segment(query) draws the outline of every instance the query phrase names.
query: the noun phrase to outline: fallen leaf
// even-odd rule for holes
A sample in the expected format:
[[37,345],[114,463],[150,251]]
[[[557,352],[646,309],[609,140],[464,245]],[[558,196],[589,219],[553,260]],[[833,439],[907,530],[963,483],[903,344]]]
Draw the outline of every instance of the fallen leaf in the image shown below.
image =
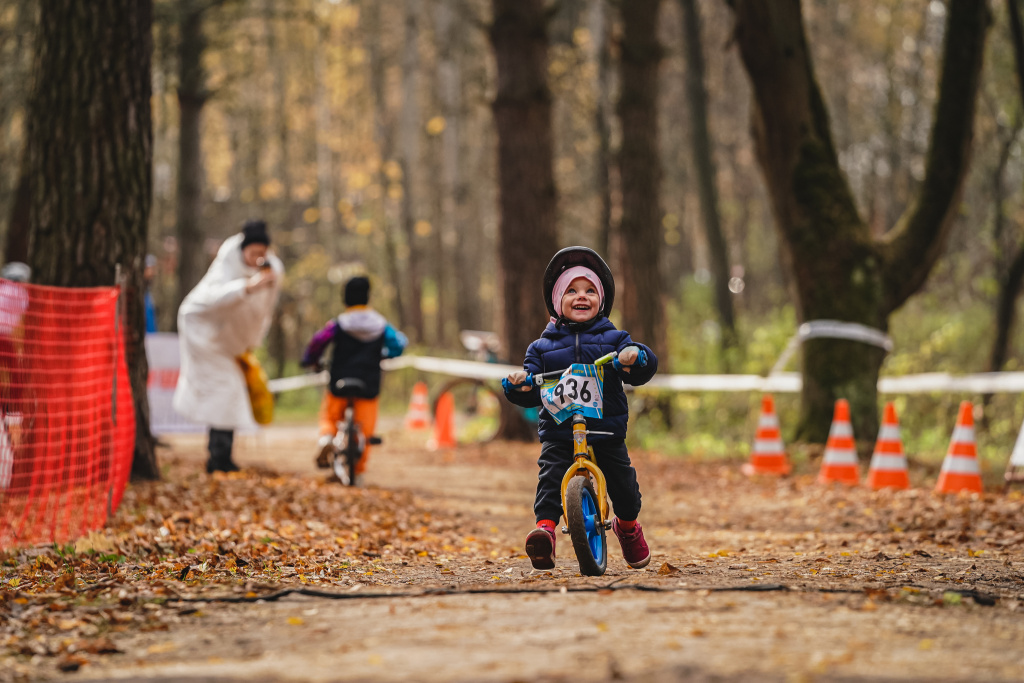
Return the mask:
[[679,568],[665,561],[659,568],[657,572],[660,575],[667,575],[680,572]]
[[88,663],[88,660],[82,657],[70,656],[65,656],[58,660],[57,667],[61,672],[74,672],[79,670],[84,665]]
[[116,646],[112,640],[106,637],[96,638],[97,639],[80,640],[73,644],[74,651],[78,651],[87,652],[93,654],[111,654],[121,652],[121,650]]
[[177,649],[176,643],[169,641],[168,642],[151,645],[147,648],[147,652],[151,654],[159,654],[172,652]]
[[75,554],[82,554],[91,551],[103,554],[113,552],[116,547],[114,541],[101,533],[97,531],[92,531],[88,535],[78,539],[75,543]]

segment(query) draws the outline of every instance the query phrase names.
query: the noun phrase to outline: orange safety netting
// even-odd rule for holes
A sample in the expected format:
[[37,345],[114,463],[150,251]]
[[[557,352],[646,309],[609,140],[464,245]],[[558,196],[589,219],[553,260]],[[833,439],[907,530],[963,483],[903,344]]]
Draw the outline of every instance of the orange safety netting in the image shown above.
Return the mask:
[[0,547],[67,541],[101,527],[119,504],[130,472],[135,436],[134,411],[124,352],[123,325],[118,318],[118,288],[70,289],[28,285],[0,279]]

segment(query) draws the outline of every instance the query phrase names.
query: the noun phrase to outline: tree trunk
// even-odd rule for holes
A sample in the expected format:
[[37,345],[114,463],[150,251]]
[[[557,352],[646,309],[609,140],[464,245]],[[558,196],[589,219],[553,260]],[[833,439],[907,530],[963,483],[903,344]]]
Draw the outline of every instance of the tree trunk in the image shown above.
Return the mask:
[[274,173],[281,183],[281,210],[277,225],[291,225],[293,213],[292,206],[292,181],[289,160],[290,138],[288,124],[288,65],[286,60],[287,48],[287,34],[278,37],[278,29],[273,19],[273,0],[265,0],[264,12],[267,29],[267,48],[274,75],[273,109],[274,113],[274,133],[278,148],[278,155]]
[[600,206],[598,231],[595,246],[596,251],[607,259],[609,255],[612,225],[612,205],[610,175],[610,168],[612,163],[610,122],[611,100],[611,80],[612,76],[610,46],[610,20],[606,3],[602,0],[591,4],[588,24],[592,37],[593,54],[592,59],[597,65],[594,87],[596,98],[594,117],[595,132],[598,142],[595,163],[595,190],[599,197]]
[[[0,79],[4,84],[4,96],[0,103],[0,120],[9,122],[0,145],[0,162],[11,166],[14,155],[18,157],[17,176],[9,178],[13,186],[7,187],[7,179],[0,181],[0,205],[5,206],[10,202],[10,210],[4,236],[3,262],[19,261],[25,263],[28,259],[29,213],[30,183],[25,171],[26,160],[24,148],[13,136],[12,110],[23,107],[30,81],[32,39],[37,29],[37,3],[33,0],[18,0],[14,3],[8,3],[8,11],[17,13],[9,30],[13,33],[0,41],[7,57],[0,67]],[[14,152],[20,146],[20,152]]]
[[[441,189],[440,194],[440,219],[437,226],[440,247],[444,249],[450,246],[452,251],[451,257],[438,271],[438,343],[447,346],[450,338],[444,325],[451,312],[455,313],[456,324],[459,328],[467,315],[467,303],[471,298],[471,293],[452,286],[452,279],[467,283],[471,282],[463,268],[467,265],[466,249],[459,245],[464,229],[463,222],[466,188],[464,183],[461,152],[462,129],[461,72],[460,60],[463,47],[460,37],[466,28],[459,21],[459,11],[454,0],[442,0],[436,5],[435,22],[438,50],[438,91],[441,112],[446,125],[441,134],[440,171]],[[456,264],[455,278],[451,278],[451,265]],[[449,304],[449,296],[455,299]]]
[[1016,316],[1016,302],[1024,283],[1024,247],[1019,247],[1006,275],[1001,278],[996,311],[996,333],[994,337],[990,354],[989,371],[994,372],[1001,371],[1006,361],[1007,351],[1009,347]]
[[[177,207],[178,285],[174,308],[176,312],[185,297],[197,284],[205,272],[203,260],[203,233],[200,223],[203,170],[200,142],[201,112],[209,96],[206,87],[202,59],[206,44],[202,25],[203,11],[189,0],[182,5],[179,21],[178,69],[178,100],[180,108],[178,151]],[[176,315],[173,326],[176,331]]]
[[4,256],[4,262],[18,261],[26,262],[28,258],[30,226],[30,219],[29,215],[31,194],[30,180],[27,167],[27,156],[23,151],[23,156],[20,166],[21,168],[8,223]]
[[[538,337],[547,320],[547,313],[541,292],[544,268],[556,249],[556,191],[553,174],[553,155],[551,97],[546,78],[548,45],[543,0],[492,0],[493,18],[490,36],[497,63],[497,92],[492,106],[498,137],[498,158],[500,222],[498,243],[503,320],[504,357],[519,365],[530,342]],[[521,419],[514,428],[500,438],[534,439],[534,428]]]
[[620,231],[625,259],[625,272],[621,311],[625,327],[635,339],[650,345],[658,352],[665,353],[667,344],[664,309],[665,304],[660,265],[662,247],[660,195],[661,169],[658,146],[658,68],[663,53],[656,37],[660,0],[633,0],[619,5],[624,26],[621,50],[619,115],[622,131],[619,167],[622,192],[622,217]]
[[159,479],[153,440],[149,430],[149,410],[146,389],[148,369],[144,348],[143,276],[147,226],[151,200],[152,137],[150,84],[152,6],[150,0],[98,0],[86,4],[75,0],[50,0],[43,5],[36,47],[35,91],[30,99],[27,118],[28,174],[32,181],[29,257],[35,283],[68,287],[113,286],[118,265],[122,266],[123,304],[128,369],[136,413],[136,439],[132,478]]
[[[867,224],[859,216],[850,189],[839,167],[825,105],[816,81],[798,0],[779,1],[731,0],[736,18],[735,36],[754,91],[752,122],[756,154],[766,181],[777,228],[792,272],[800,321],[838,319],[887,330],[888,316],[921,287],[945,246],[969,163],[974,109],[989,18],[987,2],[951,0],[948,9],[942,70],[925,175],[917,197],[897,224],[882,239],[872,240]],[[818,339],[803,345],[803,384],[798,438],[821,444],[827,439],[834,400],[844,397],[850,401],[855,434],[867,444],[877,433],[877,380],[884,353],[882,349],[853,341]]]
[[416,231],[418,204],[417,195],[420,173],[420,144],[422,124],[418,89],[420,70],[420,62],[418,49],[419,25],[422,10],[420,0],[406,0],[405,11],[405,41],[402,62],[402,106],[400,128],[401,161],[403,185],[402,222],[407,247],[406,270],[407,312],[405,317],[410,328],[407,333],[412,341],[424,341],[425,331],[422,309],[422,278],[419,241]]
[[708,245],[717,312],[722,329],[721,342],[723,362],[728,372],[729,365],[728,350],[738,344],[732,295],[729,286],[731,274],[726,241],[719,213],[716,171],[708,125],[708,96],[705,84],[705,65],[701,35],[701,22],[696,0],[680,0],[684,21],[684,44],[687,61],[686,83],[691,117],[691,140],[704,228]]
[[331,128],[331,113],[328,86],[326,56],[330,43],[330,27],[326,21],[317,20],[314,29],[316,33],[316,48],[314,52],[314,93],[316,117],[316,163],[318,218],[318,236],[330,259],[332,265],[340,259],[339,241],[340,237],[336,230],[335,213],[334,174],[330,144]]
[[386,171],[386,164],[393,156],[393,126],[387,107],[385,91],[385,63],[381,49],[382,30],[380,12],[380,3],[375,0],[367,0],[361,10],[365,19],[366,52],[368,56],[369,80],[373,98],[374,136],[382,162],[377,173],[377,181],[381,187],[378,212],[384,236],[385,262],[394,295],[394,309],[397,315],[399,328],[409,333],[409,322],[405,302],[395,234],[396,228],[390,216],[388,194],[390,180]]
[[[1024,245],[1018,247],[1015,255],[1005,274],[1000,274],[1000,286],[996,311],[996,333],[990,354],[989,370],[993,372],[999,372],[1005,363],[1016,315],[1016,302],[1024,283]],[[1006,0],[1019,94],[1024,104],[1024,36],[1018,0]],[[995,234],[998,249],[1002,223],[1005,219],[1003,203],[1003,185],[1005,172],[1012,146],[1019,132],[1019,123],[1004,143],[994,177],[994,202],[996,214]]]

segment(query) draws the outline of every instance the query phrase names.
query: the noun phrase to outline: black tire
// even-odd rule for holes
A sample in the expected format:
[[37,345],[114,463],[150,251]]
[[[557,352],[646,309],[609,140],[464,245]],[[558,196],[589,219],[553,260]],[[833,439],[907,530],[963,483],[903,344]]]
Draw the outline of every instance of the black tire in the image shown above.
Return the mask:
[[356,468],[358,461],[358,457],[351,456],[347,456],[347,460],[349,479],[349,485],[353,487],[357,486],[356,479]]
[[[570,479],[566,492],[566,506],[565,513],[570,536],[578,561],[581,574],[587,576],[603,576],[607,567],[607,545],[604,526],[601,522],[599,502],[590,479],[583,476],[575,476]],[[588,516],[590,527],[588,531]]]
[[351,478],[348,466],[348,460],[345,452],[341,451],[335,450],[331,465],[334,474],[338,481],[343,485],[351,485]]
[[350,486],[356,486],[356,469],[362,455],[362,450],[360,447],[360,440],[361,436],[354,423],[350,423],[348,427],[348,436],[344,458],[346,463],[348,475],[348,482]]

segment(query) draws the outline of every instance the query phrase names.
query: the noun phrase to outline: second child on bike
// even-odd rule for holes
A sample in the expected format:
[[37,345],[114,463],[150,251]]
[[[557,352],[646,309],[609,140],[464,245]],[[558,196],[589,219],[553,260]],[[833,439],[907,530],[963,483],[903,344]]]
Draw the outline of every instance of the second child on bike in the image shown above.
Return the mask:
[[[522,407],[537,407],[542,405],[540,387],[524,385],[527,375],[565,369],[575,363],[589,364],[612,351],[619,353],[614,365],[616,371],[605,374],[603,418],[588,420],[588,427],[597,432],[589,439],[598,465],[606,476],[608,493],[615,513],[612,528],[621,545],[623,556],[630,567],[641,568],[649,564],[651,555],[640,524],[637,520],[641,507],[641,494],[625,443],[628,418],[628,403],[622,384],[641,385],[649,381],[657,371],[658,361],[651,349],[632,340],[627,332],[617,329],[608,318],[614,301],[615,287],[611,270],[597,253],[585,247],[569,247],[558,252],[548,265],[543,282],[545,301],[551,318],[540,338],[530,344],[524,362],[525,370],[508,374],[504,395],[513,403]],[[561,480],[573,460],[573,435],[570,420],[558,424],[546,410],[540,410],[539,435],[542,446],[538,464],[540,468],[534,507],[537,526],[526,538],[526,552],[536,569],[554,568],[557,519],[562,515]]]
[[[302,367],[318,367],[327,347],[333,345],[329,369],[329,383],[322,402],[319,417],[319,437],[316,460],[318,467],[329,468],[333,439],[349,401],[353,402],[354,420],[365,435],[372,435],[376,425],[381,376],[380,359],[400,356],[408,343],[406,337],[391,325],[383,315],[369,306],[370,280],[359,275],[348,280],[343,291],[345,311],[330,321],[313,336],[306,348],[301,361]],[[341,390],[345,380],[358,379],[365,386],[355,397],[342,396],[349,393]],[[357,477],[365,471],[370,450],[367,444],[362,458],[356,468]]]

